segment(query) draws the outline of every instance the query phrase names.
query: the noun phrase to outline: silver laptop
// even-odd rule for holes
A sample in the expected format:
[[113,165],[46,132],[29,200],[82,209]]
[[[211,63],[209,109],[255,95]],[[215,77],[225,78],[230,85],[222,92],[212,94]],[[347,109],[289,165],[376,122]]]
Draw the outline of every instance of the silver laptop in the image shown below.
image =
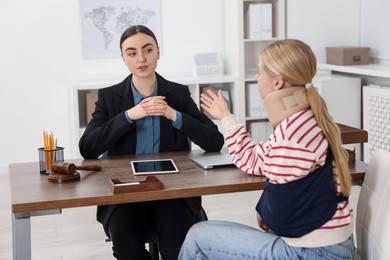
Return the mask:
[[205,169],[210,169],[216,167],[230,166],[234,166],[234,164],[230,155],[228,154],[218,154],[214,155],[205,155],[193,157],[192,156],[191,160],[200,166]]

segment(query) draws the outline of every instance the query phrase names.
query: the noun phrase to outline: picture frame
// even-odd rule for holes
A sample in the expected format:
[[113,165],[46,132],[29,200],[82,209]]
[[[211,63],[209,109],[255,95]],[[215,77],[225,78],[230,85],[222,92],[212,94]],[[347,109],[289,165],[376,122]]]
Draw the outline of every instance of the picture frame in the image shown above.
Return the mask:
[[119,47],[120,37],[125,30],[132,25],[141,24],[146,26],[154,32],[159,43],[161,42],[161,11],[160,0],[150,0],[146,1],[142,0],[81,0],[81,16],[82,26],[83,48],[83,58],[111,58],[120,57],[120,49]]

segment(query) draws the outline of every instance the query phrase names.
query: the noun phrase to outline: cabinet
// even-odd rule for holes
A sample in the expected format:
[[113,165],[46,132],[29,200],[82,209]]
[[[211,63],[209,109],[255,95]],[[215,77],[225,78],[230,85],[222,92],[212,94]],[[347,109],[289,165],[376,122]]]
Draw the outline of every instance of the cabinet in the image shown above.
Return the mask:
[[[88,107],[92,107],[92,112],[95,107],[94,103],[97,97],[96,93],[98,89],[116,84],[124,79],[117,79],[115,80],[89,81],[77,82],[73,82],[71,88],[71,107],[73,110],[72,116],[73,118],[72,122],[73,124],[72,129],[75,129],[72,134],[72,144],[71,151],[74,158],[79,158],[80,156],[78,147],[78,143],[80,138],[84,132],[88,121],[90,110]],[[238,89],[238,81],[237,77],[229,76],[220,76],[218,77],[200,77],[178,78],[167,78],[168,80],[180,83],[188,86],[192,97],[196,104],[200,107],[200,94],[203,88],[210,87],[216,90],[221,89],[226,93],[228,93],[231,105],[231,108],[234,114],[239,114],[238,97],[239,90]],[[213,120],[218,126],[221,132],[223,132],[219,121]],[[195,144],[192,149],[198,148]]]
[[[323,73],[319,72],[313,79],[313,85],[325,101],[329,113],[336,122],[345,125],[357,128],[361,128],[362,109],[361,102],[361,78],[348,76],[338,75],[327,73]],[[362,146],[359,144],[348,144],[343,146],[350,150],[355,150],[356,154],[356,159],[361,160]]]
[[387,116],[388,106],[390,98],[390,64],[386,63],[381,64],[377,63],[374,63],[366,65],[344,66],[327,64],[318,64],[318,69],[332,74],[333,75],[340,75],[358,77],[360,78],[363,86],[362,98],[363,102],[362,107],[362,123],[359,128],[363,127],[368,133],[368,143],[365,143],[361,155],[363,160],[367,163],[369,162],[370,156],[376,149],[384,149],[389,151],[390,143],[388,138],[390,131],[388,126],[390,121]]
[[[250,99],[250,86],[257,83],[255,76],[258,70],[258,58],[261,51],[264,47],[274,40],[283,39],[286,37],[286,0],[241,0],[237,1],[225,1],[225,11],[226,63],[226,74],[238,75],[239,93],[239,113],[238,117],[252,135],[254,141],[265,141],[272,128],[269,123],[267,117],[264,113],[254,116],[250,112],[250,107],[249,103]],[[249,35],[250,27],[256,26],[249,21],[257,22],[262,21],[267,24],[269,20],[263,21],[270,15],[271,17],[271,25],[272,29],[270,34],[260,34],[259,37],[252,37]],[[261,18],[252,17],[257,13],[252,11],[260,9],[252,7],[260,4],[265,4],[270,13],[264,14],[264,10],[257,12]]]
[[326,103],[327,107],[329,113],[337,123],[343,124],[357,128],[361,128],[361,113],[362,109],[361,102],[361,78],[348,76],[329,74],[331,73],[318,73],[313,79],[313,84]]

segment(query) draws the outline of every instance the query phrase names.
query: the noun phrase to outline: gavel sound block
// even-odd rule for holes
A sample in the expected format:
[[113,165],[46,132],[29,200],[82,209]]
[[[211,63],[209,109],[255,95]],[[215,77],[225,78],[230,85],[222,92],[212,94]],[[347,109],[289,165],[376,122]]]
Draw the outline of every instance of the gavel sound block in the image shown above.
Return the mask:
[[101,171],[101,166],[97,165],[76,166],[76,165],[72,163],[60,162],[54,162],[52,165],[52,172],[48,177],[48,181],[52,183],[65,183],[72,182],[80,180],[80,175],[76,170]]

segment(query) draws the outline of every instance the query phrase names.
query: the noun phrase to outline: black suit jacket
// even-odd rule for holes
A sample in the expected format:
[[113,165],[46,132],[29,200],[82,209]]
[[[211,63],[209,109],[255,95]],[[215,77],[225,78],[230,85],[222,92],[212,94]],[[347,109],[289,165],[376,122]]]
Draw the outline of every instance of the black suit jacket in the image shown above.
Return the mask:
[[[136,144],[136,124],[129,125],[125,117],[125,111],[134,106],[134,100],[130,85],[132,74],[116,85],[98,90],[98,98],[94,112],[79,143],[80,154],[87,159],[95,159],[105,152],[109,156],[135,154]],[[220,150],[224,143],[223,135],[219,132],[217,126],[204,114],[199,109],[191,97],[188,86],[169,81],[156,73],[158,85],[158,95],[165,96],[168,104],[174,109],[182,113],[183,119],[182,129],[178,130],[172,126],[172,122],[164,117],[160,117],[160,152],[186,150],[190,149],[190,141],[192,141],[206,151],[215,152]],[[97,219],[106,227],[110,217],[116,206],[112,205],[109,206],[98,206]],[[185,198],[184,200],[194,214],[198,214],[201,206],[201,197]]]

